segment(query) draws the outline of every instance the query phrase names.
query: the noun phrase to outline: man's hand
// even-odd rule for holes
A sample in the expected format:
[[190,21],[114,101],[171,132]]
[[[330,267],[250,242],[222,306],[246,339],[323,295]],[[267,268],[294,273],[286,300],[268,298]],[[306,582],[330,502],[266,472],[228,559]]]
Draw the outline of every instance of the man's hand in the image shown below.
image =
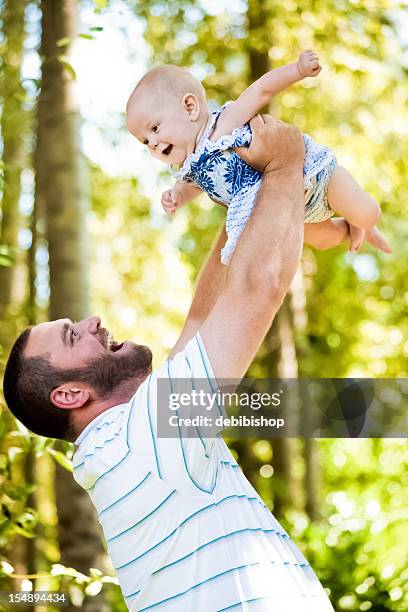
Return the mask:
[[308,50],[301,53],[298,60],[297,65],[298,70],[301,78],[310,77],[315,77],[322,71],[322,66],[320,65],[318,55],[312,50]]
[[269,115],[257,115],[250,122],[252,133],[252,140],[249,148],[243,147],[236,149],[236,151],[244,161],[256,169],[262,172],[275,171],[282,170],[289,165],[303,163],[305,153],[303,141],[301,134],[296,128],[274,118]]

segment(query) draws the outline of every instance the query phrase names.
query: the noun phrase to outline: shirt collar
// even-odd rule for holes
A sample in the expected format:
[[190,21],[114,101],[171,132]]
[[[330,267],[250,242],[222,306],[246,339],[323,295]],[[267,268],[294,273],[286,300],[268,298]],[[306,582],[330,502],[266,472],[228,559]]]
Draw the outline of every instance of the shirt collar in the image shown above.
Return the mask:
[[116,412],[120,408],[121,408],[127,404],[121,404],[112,407],[106,410],[93,419],[82,431],[79,435],[74,442],[75,445],[79,446],[93,429],[103,422],[105,420],[112,414]]

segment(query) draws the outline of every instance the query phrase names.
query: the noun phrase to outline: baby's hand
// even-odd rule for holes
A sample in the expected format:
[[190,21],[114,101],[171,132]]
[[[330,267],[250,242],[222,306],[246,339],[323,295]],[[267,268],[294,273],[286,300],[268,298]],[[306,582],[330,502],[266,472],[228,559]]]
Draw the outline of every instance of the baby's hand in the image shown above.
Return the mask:
[[174,215],[176,211],[183,203],[183,199],[181,191],[177,187],[173,187],[173,188],[165,191],[162,195],[161,201],[164,211],[169,215]]
[[161,199],[161,203],[164,210],[167,215],[173,215],[176,211],[176,204],[173,202],[172,197],[172,190],[170,189],[163,192]]
[[298,71],[302,78],[309,77],[315,77],[321,72],[322,68],[319,62],[318,56],[313,50],[308,50],[301,53],[298,60],[297,65]]

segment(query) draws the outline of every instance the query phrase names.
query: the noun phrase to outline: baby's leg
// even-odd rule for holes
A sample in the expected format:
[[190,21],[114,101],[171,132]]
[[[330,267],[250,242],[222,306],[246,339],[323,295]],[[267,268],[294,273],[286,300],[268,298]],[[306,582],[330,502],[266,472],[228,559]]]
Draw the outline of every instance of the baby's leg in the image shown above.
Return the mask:
[[348,223],[342,218],[333,218],[331,219],[317,223],[306,223],[304,226],[304,241],[314,247],[320,250],[328,249],[336,246],[349,239],[350,236]]
[[390,254],[392,251],[382,233],[375,226],[366,230],[350,225],[342,218],[333,218],[323,222],[317,223],[306,223],[304,226],[304,242],[320,250],[329,249],[349,240],[350,244],[350,251],[358,251],[364,240],[379,250]]
[[327,194],[330,207],[350,223],[358,228],[369,228],[375,225],[380,217],[381,211],[379,206],[375,200],[361,188],[355,180],[347,170],[340,166],[336,166],[329,181]]

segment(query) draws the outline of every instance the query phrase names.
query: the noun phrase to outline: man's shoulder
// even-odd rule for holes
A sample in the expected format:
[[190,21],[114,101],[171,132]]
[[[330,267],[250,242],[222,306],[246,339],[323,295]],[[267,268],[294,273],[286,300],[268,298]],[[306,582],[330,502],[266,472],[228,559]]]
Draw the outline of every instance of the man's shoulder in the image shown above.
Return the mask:
[[75,480],[84,488],[88,490],[92,488],[97,480],[110,464],[114,465],[123,459],[129,451],[128,436],[128,427],[131,401],[109,409],[92,422],[82,433],[76,442],[78,448],[73,458],[73,471]]
[[195,378],[200,378],[210,380],[212,386],[216,387],[216,381],[210,361],[203,341],[198,331],[195,336],[189,341],[181,351],[177,353],[153,374],[156,374],[157,378],[162,378],[166,377],[170,379],[177,378],[184,378],[188,379]]

